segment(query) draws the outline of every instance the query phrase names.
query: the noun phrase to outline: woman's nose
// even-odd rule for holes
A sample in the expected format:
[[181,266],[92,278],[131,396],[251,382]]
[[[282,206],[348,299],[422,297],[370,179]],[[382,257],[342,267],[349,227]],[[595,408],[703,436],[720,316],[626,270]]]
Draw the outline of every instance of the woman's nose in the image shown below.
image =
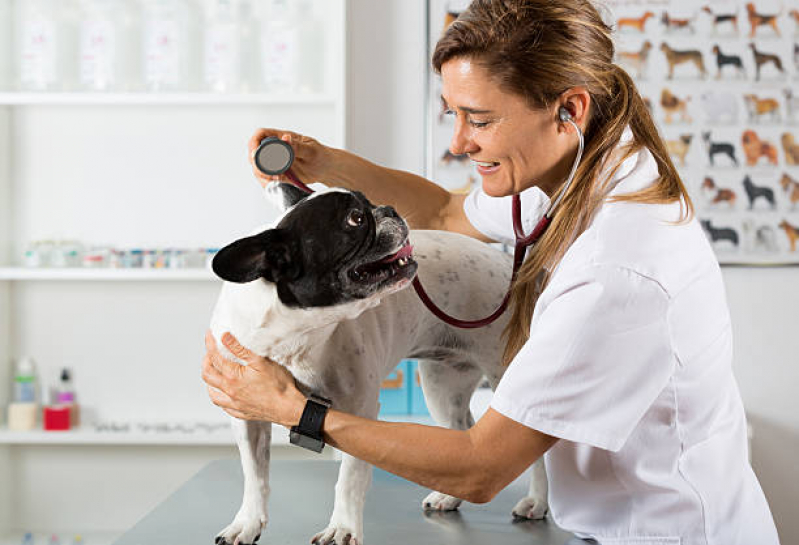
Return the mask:
[[450,145],[450,152],[455,155],[467,154],[476,152],[479,148],[473,141],[471,137],[471,132],[465,122],[459,119],[456,119],[453,135]]

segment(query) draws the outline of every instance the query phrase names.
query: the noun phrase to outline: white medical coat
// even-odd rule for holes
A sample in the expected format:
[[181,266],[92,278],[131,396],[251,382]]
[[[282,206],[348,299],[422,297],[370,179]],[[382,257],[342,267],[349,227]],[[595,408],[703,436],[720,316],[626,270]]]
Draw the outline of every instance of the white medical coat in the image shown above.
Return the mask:
[[[680,218],[680,203],[661,205],[606,201],[590,226],[569,248],[539,299],[532,318],[530,338],[510,364],[493,397],[491,407],[508,418],[560,439],[546,455],[551,516],[560,527],[605,545],[776,545],[778,538],[767,502],[749,463],[744,408],[732,370],[732,332],[722,279],[716,258],[696,219],[681,225],[668,224]],[[491,198],[478,188],[469,195],[463,207],[471,222],[483,235],[512,245],[511,198]],[[626,160],[616,174],[610,196],[634,192],[650,185],[658,174],[656,162],[646,148]],[[522,192],[524,232],[530,232],[550,201],[537,187]],[[632,138],[628,128],[622,142]]]

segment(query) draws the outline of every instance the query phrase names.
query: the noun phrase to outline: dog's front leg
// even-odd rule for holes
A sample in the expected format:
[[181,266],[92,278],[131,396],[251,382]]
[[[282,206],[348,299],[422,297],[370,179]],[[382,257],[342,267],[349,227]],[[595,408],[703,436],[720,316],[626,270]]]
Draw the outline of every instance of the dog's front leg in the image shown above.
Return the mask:
[[512,512],[514,518],[539,520],[544,518],[548,511],[548,484],[545,466],[543,458],[540,458],[532,465],[530,485],[528,495],[517,503]]
[[244,545],[256,543],[268,521],[267,506],[269,491],[269,470],[272,424],[268,422],[246,421],[232,418],[232,426],[239,450],[244,479],[244,491],[242,504],[232,523],[216,536],[217,544],[236,545]]
[[312,539],[312,543],[319,545],[345,544],[354,545],[363,545],[363,511],[366,493],[371,483],[372,475],[372,465],[342,452],[342,460],[338,478],[335,488],[335,499],[333,512],[328,527],[317,534]]

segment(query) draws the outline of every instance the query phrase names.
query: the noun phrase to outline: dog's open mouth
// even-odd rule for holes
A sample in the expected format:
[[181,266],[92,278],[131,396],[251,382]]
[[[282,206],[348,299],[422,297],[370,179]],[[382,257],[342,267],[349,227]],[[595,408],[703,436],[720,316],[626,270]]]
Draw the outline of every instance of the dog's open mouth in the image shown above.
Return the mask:
[[350,278],[357,282],[368,283],[378,282],[392,278],[405,271],[415,264],[412,255],[413,248],[407,239],[402,247],[396,252],[377,261],[361,265],[353,269],[349,272]]

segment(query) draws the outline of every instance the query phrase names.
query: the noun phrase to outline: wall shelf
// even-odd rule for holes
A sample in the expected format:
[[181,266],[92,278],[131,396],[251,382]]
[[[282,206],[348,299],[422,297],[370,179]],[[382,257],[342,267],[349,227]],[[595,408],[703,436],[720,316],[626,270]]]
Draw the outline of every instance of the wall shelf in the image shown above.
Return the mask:
[[85,268],[42,268],[4,267],[0,270],[0,280],[13,281],[218,281],[222,281],[210,271],[205,269],[141,269]]
[[243,93],[230,94],[197,92],[193,93],[95,93],[83,92],[65,93],[29,92],[0,92],[0,106],[118,106],[135,105],[152,106],[181,106],[214,105],[225,106],[238,105],[307,106],[334,106],[337,102],[336,97],[326,94],[297,94]]

